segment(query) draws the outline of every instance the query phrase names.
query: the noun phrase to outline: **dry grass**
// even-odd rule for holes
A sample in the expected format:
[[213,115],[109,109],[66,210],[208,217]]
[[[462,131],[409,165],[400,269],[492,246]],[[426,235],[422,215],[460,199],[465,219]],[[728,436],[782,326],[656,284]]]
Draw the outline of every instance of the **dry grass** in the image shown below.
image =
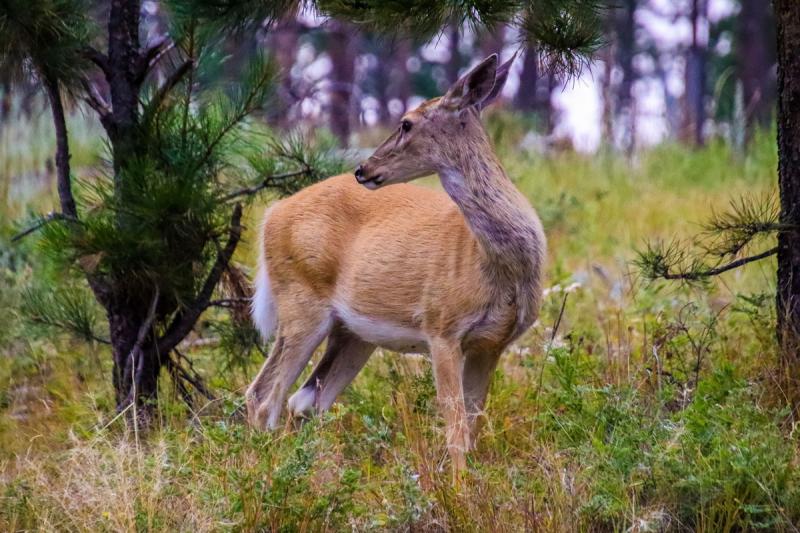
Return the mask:
[[[244,371],[218,372],[220,354],[208,347],[197,347],[192,354],[222,399],[192,416],[165,383],[156,427],[140,434],[111,416],[108,355],[103,347],[74,344],[56,336],[35,336],[14,312],[0,316],[10,326],[0,339],[0,473],[0,530],[157,531],[311,531],[372,530],[529,531],[796,530],[800,507],[798,440],[777,381],[769,295],[775,281],[770,261],[727,275],[704,290],[639,284],[629,265],[634,249],[649,237],[685,236],[695,231],[711,206],[724,207],[737,192],[768,191],[775,182],[774,148],[762,138],[747,157],[736,156],[720,143],[698,152],[665,146],[630,163],[612,155],[589,157],[566,153],[547,158],[504,147],[501,157],[543,216],[550,241],[549,287],[539,323],[507,351],[495,376],[485,428],[463,485],[452,487],[428,361],[378,352],[330,414],[268,434],[249,430],[240,419],[241,392],[261,361],[252,360]],[[13,309],[30,274],[23,270],[3,274],[9,283],[0,290],[0,305]],[[249,213],[252,228],[261,212],[259,207]],[[253,251],[243,247],[240,257],[247,263]]]

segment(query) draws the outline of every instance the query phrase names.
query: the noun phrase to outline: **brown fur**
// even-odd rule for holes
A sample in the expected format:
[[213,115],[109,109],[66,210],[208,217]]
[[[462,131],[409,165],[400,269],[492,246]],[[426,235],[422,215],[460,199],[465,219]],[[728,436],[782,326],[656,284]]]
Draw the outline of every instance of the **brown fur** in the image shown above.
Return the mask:
[[[448,447],[456,470],[465,468],[464,452],[472,445],[491,376],[502,350],[534,322],[538,313],[545,239],[535,212],[506,176],[480,124],[479,111],[499,92],[510,65],[498,66],[493,55],[459,81],[444,97],[431,100],[403,117],[412,124],[407,132],[401,127],[359,168],[358,179],[374,190],[358,184],[352,175],[338,175],[308,188],[274,206],[265,218],[261,264],[267,273],[278,317],[276,339],[272,354],[248,390],[247,401],[251,422],[260,427],[276,425],[289,387],[295,381],[320,341],[329,336],[327,352],[306,384],[290,399],[291,410],[327,409],[338,394],[358,373],[377,343],[405,351],[430,351],[438,398],[446,422]],[[438,171],[447,194],[400,182]],[[401,346],[379,336],[396,334],[399,338],[420,335],[422,341],[399,339]]]

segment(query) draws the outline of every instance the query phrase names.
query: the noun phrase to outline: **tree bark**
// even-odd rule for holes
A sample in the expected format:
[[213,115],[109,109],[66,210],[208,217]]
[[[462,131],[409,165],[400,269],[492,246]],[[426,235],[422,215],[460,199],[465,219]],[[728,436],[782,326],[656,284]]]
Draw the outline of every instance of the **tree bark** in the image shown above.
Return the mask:
[[138,78],[137,66],[140,60],[139,23],[141,6],[139,0],[112,0],[108,26],[108,73],[106,74],[110,93],[112,111],[107,132],[111,141],[116,182],[119,188],[121,166],[136,149],[135,130],[138,124],[138,100],[141,83]]
[[449,84],[452,84],[459,79],[459,73],[462,66],[462,60],[459,48],[460,44],[460,26],[453,23],[448,32],[450,57],[445,66],[446,68],[447,80]]
[[352,27],[337,21],[332,21],[328,36],[329,40],[328,48],[332,63],[330,102],[330,128],[339,141],[340,145],[344,147],[348,146],[351,129],[351,98],[354,87],[355,61],[352,43],[354,30]]
[[700,23],[705,17],[706,8],[705,0],[692,0],[692,5],[690,17],[692,25],[692,42],[687,53],[686,73],[685,77],[686,95],[686,105],[684,127],[684,137],[696,146],[704,145],[703,127],[705,121],[706,45],[700,42]]
[[515,105],[519,110],[530,113],[535,112],[539,110],[539,101],[537,95],[537,87],[540,79],[538,50],[535,43],[530,43],[526,49],[522,69],[520,76],[520,84],[515,99]]
[[[795,0],[774,0],[777,34],[778,80],[778,103],[777,134],[779,159],[778,168],[781,211],[780,223],[800,227],[800,52],[800,3]],[[778,337],[794,381],[800,378],[800,363],[798,351],[800,335],[800,231],[785,231],[778,234],[777,305]]]
[[44,83],[52,111],[56,138],[56,153],[55,157],[56,163],[57,187],[62,213],[73,219],[77,217],[77,210],[74,198],[71,190],[70,159],[67,130],[64,110],[58,82],[50,76],[45,76]]
[[[115,192],[120,202],[124,204],[127,193],[125,167],[136,152],[139,139],[139,96],[146,72],[139,35],[141,6],[139,0],[113,0],[110,7],[108,27],[108,68],[106,74],[109,87],[112,111],[105,123],[112,149],[115,180]],[[149,408],[157,395],[157,381],[163,362],[156,356],[155,341],[149,331],[143,342],[137,360],[132,360],[131,354],[136,344],[143,322],[147,320],[147,310],[153,296],[149,294],[130,294],[124,281],[112,272],[110,276],[107,309],[114,366],[114,383],[118,410],[125,409],[133,400],[140,406]],[[119,213],[117,223],[121,227],[132,224],[123,213]],[[130,394],[134,379],[136,383],[135,395]]]
[[617,14],[616,26],[617,62],[622,73],[622,80],[618,89],[618,102],[616,111],[624,120],[623,125],[624,131],[623,140],[623,147],[627,153],[632,153],[635,147],[635,111],[633,99],[633,86],[636,76],[633,61],[635,53],[635,14],[638,0],[625,0],[624,6]]
[[278,90],[279,105],[272,106],[270,110],[270,121],[282,128],[289,128],[289,111],[296,101],[292,91],[293,83],[291,72],[295,59],[299,37],[299,24],[291,17],[277,25],[269,35],[267,41],[272,47],[280,72],[280,84]]
[[737,64],[738,76],[742,84],[747,132],[747,140],[751,137],[753,128],[759,126],[768,126],[774,115],[775,103],[775,82],[774,69],[776,60],[773,36],[774,26],[770,3],[763,0],[741,0],[741,9],[737,22]]

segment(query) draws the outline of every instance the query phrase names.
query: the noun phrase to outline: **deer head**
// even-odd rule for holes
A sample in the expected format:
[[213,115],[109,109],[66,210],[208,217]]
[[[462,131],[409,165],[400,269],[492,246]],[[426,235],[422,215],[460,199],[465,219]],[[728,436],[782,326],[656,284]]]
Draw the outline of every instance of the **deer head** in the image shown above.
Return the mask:
[[357,181],[371,190],[386,185],[405,182],[455,167],[465,150],[481,150],[490,149],[480,119],[480,111],[497,97],[505,84],[514,57],[499,67],[497,54],[492,54],[453,84],[444,96],[431,99],[403,116],[397,128],[355,172]]

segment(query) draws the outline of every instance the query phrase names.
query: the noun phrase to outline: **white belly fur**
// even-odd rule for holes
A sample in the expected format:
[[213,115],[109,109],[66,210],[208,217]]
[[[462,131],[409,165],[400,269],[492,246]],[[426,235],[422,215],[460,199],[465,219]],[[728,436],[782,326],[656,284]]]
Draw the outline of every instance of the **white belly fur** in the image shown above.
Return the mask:
[[334,306],[337,315],[347,328],[363,340],[389,350],[406,353],[428,353],[428,345],[424,335],[420,330],[361,315],[344,305],[338,304]]

